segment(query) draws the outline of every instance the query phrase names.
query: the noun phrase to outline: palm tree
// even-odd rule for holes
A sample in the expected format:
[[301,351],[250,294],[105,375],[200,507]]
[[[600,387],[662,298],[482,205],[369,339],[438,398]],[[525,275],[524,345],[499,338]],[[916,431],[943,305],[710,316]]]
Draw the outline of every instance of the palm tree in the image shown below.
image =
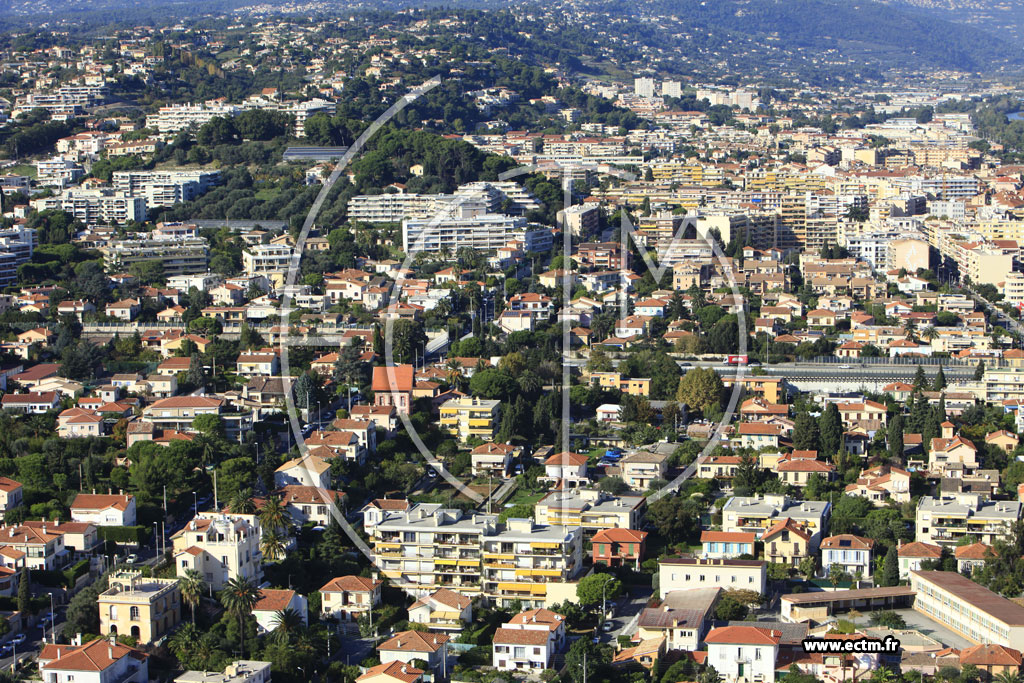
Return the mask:
[[939,336],[937,329],[934,326],[930,325],[924,328],[921,332],[921,338],[929,342],[931,342]]
[[216,456],[218,448],[217,440],[212,436],[207,434],[199,433],[193,436],[193,444],[198,446],[203,466],[207,466],[215,463]]
[[292,608],[287,608],[276,613],[273,618],[274,633],[273,636],[279,643],[287,643],[291,641],[294,636],[298,634],[305,625],[300,613]]
[[1019,674],[1009,670],[1005,670],[993,676],[994,683],[1020,683],[1021,679]]
[[244,488],[238,490],[231,498],[229,502],[229,507],[232,514],[254,514],[256,511],[256,506],[253,500],[251,489]]
[[186,623],[173,634],[168,641],[168,646],[171,652],[182,662],[197,648],[201,635],[195,625]]
[[285,539],[277,529],[264,529],[260,539],[260,550],[264,560],[273,562],[279,560],[284,556],[286,547]]
[[190,606],[193,626],[195,624],[196,618],[196,609],[201,600],[203,594],[206,590],[206,584],[198,570],[192,569],[187,569],[184,575],[178,578],[178,582],[182,600]]
[[279,496],[273,495],[268,497],[258,514],[258,520],[265,531],[275,531],[285,529],[288,527],[291,521],[290,514]]
[[457,386],[459,381],[461,378],[462,363],[456,358],[449,358],[446,365],[447,374],[446,379],[451,386]]
[[240,630],[239,634],[241,655],[244,659],[245,618],[251,614],[255,606],[261,598],[262,594],[258,587],[247,578],[238,577],[228,580],[220,594],[221,602],[228,613],[238,618]]

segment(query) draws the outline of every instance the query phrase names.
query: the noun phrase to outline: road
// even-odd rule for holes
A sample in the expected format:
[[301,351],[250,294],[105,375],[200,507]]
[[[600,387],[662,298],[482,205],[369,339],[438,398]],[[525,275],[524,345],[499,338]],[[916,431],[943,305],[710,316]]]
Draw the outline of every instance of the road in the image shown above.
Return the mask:
[[[0,670],[10,670],[16,656],[19,663],[38,654],[44,642],[43,628],[39,624],[22,632],[26,635],[26,642],[10,648],[6,646],[0,646]],[[63,631],[65,621],[64,616],[64,607],[56,606],[57,620],[55,626],[56,634],[59,639]],[[45,631],[45,642],[50,642],[51,631],[48,626]]]
[[639,615],[649,601],[654,591],[648,588],[644,589],[635,588],[630,590],[628,598],[620,598],[618,602],[619,606],[615,610],[613,616],[609,621],[613,623],[615,628],[609,632],[599,631],[601,642],[614,643],[620,635],[631,635],[636,629]]

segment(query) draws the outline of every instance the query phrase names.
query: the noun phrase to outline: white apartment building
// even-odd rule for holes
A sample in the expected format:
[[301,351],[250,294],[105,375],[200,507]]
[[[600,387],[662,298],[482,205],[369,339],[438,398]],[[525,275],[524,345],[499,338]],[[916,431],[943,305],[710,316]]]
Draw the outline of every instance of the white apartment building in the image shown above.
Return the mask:
[[19,226],[15,226],[7,229],[0,229],[0,286],[6,286],[17,282],[17,270],[20,265],[31,259],[36,243],[36,229]]
[[240,107],[214,100],[198,104],[178,104],[162,107],[154,114],[147,116],[146,127],[155,129],[162,133],[174,133],[193,125],[199,127],[216,117],[232,117],[241,111]]
[[794,500],[785,495],[767,494],[762,496],[746,497],[731,497],[722,509],[722,532],[754,532],[758,538],[778,521],[788,518],[793,520],[811,532],[811,545],[816,549],[822,535],[826,530],[831,514],[831,504],[827,501],[806,501]]
[[155,170],[153,171],[118,171],[113,173],[111,182],[115,190],[124,192],[133,197],[143,197],[146,201],[147,207],[171,206],[176,203],[194,200],[220,182],[220,171],[192,170]]
[[549,594],[554,597],[557,587],[548,584],[564,584],[577,574],[582,564],[582,532],[579,528],[537,525],[528,519],[509,519],[505,525],[498,524],[497,516],[477,513],[468,514],[436,504],[417,504],[405,511],[383,511],[383,519],[370,529],[375,565],[396,585],[420,597],[445,587],[504,606],[521,599],[523,606],[545,606]]
[[922,495],[916,511],[916,530],[915,539],[920,542],[941,545],[955,546],[964,536],[970,536],[987,545],[991,545],[997,540],[1006,540],[1012,537],[1013,527],[1021,517],[1022,503],[1014,500],[998,501],[983,499],[980,494],[958,493],[948,497],[937,498]]
[[223,672],[187,671],[175,678],[173,683],[271,683],[271,662],[248,660],[238,660],[227,666]]
[[[125,270],[134,263],[157,260],[161,262],[165,276],[174,276],[205,272],[208,264],[208,244],[204,238],[183,238],[172,240],[128,239],[112,241],[100,247],[99,251],[103,255],[105,267],[111,271]],[[145,203],[140,197],[135,200]]]
[[83,167],[72,159],[56,156],[51,158],[37,162],[36,167],[37,174],[36,179],[40,185],[53,186],[63,188],[75,183],[85,175]]
[[524,218],[483,212],[479,206],[467,204],[456,205],[449,213],[438,218],[424,219],[406,219],[402,221],[403,250],[406,254],[420,252],[437,252],[447,250],[452,253],[461,248],[469,248],[480,251],[493,251],[504,246],[527,226]]
[[777,630],[752,626],[737,626],[714,628],[704,637],[708,650],[707,663],[715,668],[726,683],[773,683],[775,679],[775,670],[782,633]]
[[724,589],[749,590],[763,593],[766,583],[766,562],[760,560],[680,558],[664,558],[659,561],[659,586],[660,596],[663,600],[669,592],[675,591],[719,587]]
[[143,222],[147,219],[146,202],[143,197],[132,197],[126,193],[99,189],[88,190],[84,189],[67,190],[50,197],[30,200],[30,204],[35,211],[60,210],[69,213],[76,219],[88,225],[135,222]]
[[261,275],[265,276],[287,272],[293,256],[294,250],[291,246],[284,244],[259,244],[248,247],[242,254],[243,268],[245,273],[249,275]]

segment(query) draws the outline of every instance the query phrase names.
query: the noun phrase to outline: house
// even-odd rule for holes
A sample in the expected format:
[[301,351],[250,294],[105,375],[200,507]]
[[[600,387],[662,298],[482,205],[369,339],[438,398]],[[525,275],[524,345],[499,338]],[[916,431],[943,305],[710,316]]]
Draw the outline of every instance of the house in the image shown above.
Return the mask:
[[561,652],[565,643],[566,633],[563,615],[541,608],[519,613],[506,624],[498,628],[493,637],[493,665],[496,669],[506,671],[523,671],[537,674],[550,667],[553,655]]
[[461,632],[464,626],[472,622],[472,600],[468,597],[455,591],[445,588],[440,588],[431,594],[418,599],[408,608],[409,622],[423,624],[431,630],[450,632]]
[[713,666],[726,683],[774,683],[776,664],[782,632],[777,630],[752,626],[726,626],[712,629],[705,637],[707,648],[706,664]]
[[747,590],[764,593],[767,579],[767,562],[760,560],[686,558],[683,557],[659,558],[659,579],[658,584],[661,598],[674,591],[685,591],[700,588],[712,588]]
[[382,581],[358,576],[349,575],[335,578],[323,585],[320,590],[322,602],[321,610],[323,618],[331,618],[343,621],[353,621],[368,612],[371,606],[380,604]]
[[136,526],[136,504],[135,497],[130,494],[83,494],[79,493],[71,504],[71,517],[73,521],[93,523],[98,526]]
[[890,500],[899,503],[908,502],[910,498],[910,487],[911,473],[905,470],[887,465],[880,465],[862,471],[856,482],[845,487],[846,495],[853,495],[868,498],[874,505],[879,506],[885,505]]
[[668,454],[646,451],[633,451],[619,461],[621,479],[634,490],[647,490],[655,480],[664,480],[667,470]]
[[213,591],[219,591],[229,580],[237,578],[246,579],[258,584],[263,580],[262,557],[259,547],[259,529],[242,516],[233,516],[212,512],[210,516],[197,516],[182,529],[172,535],[173,555],[178,577],[182,576],[190,569],[197,570]]
[[887,409],[885,405],[871,400],[861,402],[838,403],[837,407],[844,426],[851,428],[861,423],[875,424],[879,422],[883,428],[886,424],[887,416]]
[[329,489],[331,479],[330,472],[331,466],[329,461],[314,454],[290,460],[275,469],[274,478],[275,485],[279,488],[290,486],[299,486]]
[[752,532],[762,537],[766,529],[770,528],[780,520],[789,518],[799,523],[803,529],[810,531],[812,535],[812,546],[816,548],[821,535],[827,526],[831,513],[831,504],[826,501],[802,501],[778,494],[766,494],[762,496],[744,497],[734,496],[728,500],[722,510],[723,516],[722,531],[741,531]]
[[226,666],[223,672],[187,671],[179,675],[174,679],[174,683],[270,683],[272,663],[267,661],[247,660],[237,660]]
[[985,443],[994,445],[1009,453],[1016,449],[1019,443],[1019,439],[1017,435],[1006,430],[1001,429],[990,433],[985,436]]
[[732,558],[737,558],[743,555],[754,556],[756,539],[755,534],[747,532],[702,531],[700,539],[702,546],[702,557],[719,559]]
[[115,572],[109,579],[109,587],[97,597],[100,620],[100,631],[105,634],[112,634],[132,637],[140,644],[148,644],[160,639],[177,627],[181,618],[181,597],[177,579],[166,578],[144,577],[140,571]]
[[59,525],[55,522],[49,524],[41,523],[37,526],[25,524],[0,527],[0,546],[9,552],[23,553],[25,568],[32,570],[50,570],[61,569],[70,558],[64,544],[64,536],[53,528]]
[[23,501],[23,488],[21,483],[7,477],[0,477],[0,520],[2,520],[5,514],[9,511],[22,505]]
[[62,411],[58,416],[57,421],[58,435],[62,438],[99,437],[104,433],[104,420],[101,415],[91,410],[76,407]]
[[784,433],[783,428],[778,425],[758,422],[745,422],[740,424],[737,431],[739,446],[743,448],[750,448],[756,450],[767,448],[777,449],[780,445],[780,440]]
[[984,673],[987,680],[994,680],[1004,673],[1018,676],[1021,672],[1022,658],[1022,652],[1001,644],[983,643],[965,648],[960,653],[960,668],[970,666]]
[[642,609],[637,622],[638,629],[635,637],[643,641],[660,638],[665,640],[667,649],[693,652],[699,650],[705,634],[713,618],[713,610],[724,591],[721,587],[706,587],[686,590],[674,590],[665,594],[659,605]]
[[45,644],[38,655],[39,676],[47,683],[149,683],[148,655],[138,650],[119,643],[114,639],[99,638],[83,645]]
[[901,544],[898,551],[900,579],[909,579],[910,572],[920,570],[922,562],[940,559],[942,551],[940,546],[922,542],[914,542],[906,544]]
[[59,395],[54,391],[37,393],[31,392],[28,393],[6,394],[0,400],[0,406],[3,410],[23,413],[42,414],[54,409],[59,405]]
[[959,435],[952,435],[948,437],[937,437],[932,439],[929,457],[929,471],[935,474],[941,474],[955,465],[962,465],[964,469],[974,469],[978,467],[977,447],[971,442]]
[[835,468],[832,464],[812,458],[785,458],[776,463],[775,470],[780,480],[784,483],[803,488],[807,485],[809,478],[813,475],[817,475],[826,482],[833,479],[835,475]]
[[356,683],[420,683],[425,672],[410,665],[399,661],[393,661],[387,664],[381,664],[369,668],[361,675],[355,679]]
[[448,643],[450,639],[449,635],[437,633],[426,633],[418,631],[403,631],[395,635],[381,644],[377,648],[382,665],[397,661],[408,664],[415,660],[421,660],[426,662],[429,670],[436,671],[447,666]]
[[373,368],[372,383],[372,390],[374,394],[374,406],[393,407],[399,412],[408,414],[411,409],[415,370],[412,365],[400,365],[391,367],[377,366]]
[[262,634],[267,633],[276,629],[278,625],[279,614],[286,610],[292,610],[300,616],[303,624],[308,624],[307,598],[291,589],[277,589],[261,588],[259,599],[251,611],[257,623],[257,633]]
[[375,526],[383,520],[387,512],[403,512],[408,511],[410,505],[407,499],[386,499],[376,499],[365,505],[361,511],[363,518],[363,529],[368,533]]
[[842,534],[822,539],[820,544],[821,564],[824,574],[828,576],[831,566],[836,565],[840,566],[842,570],[851,576],[859,575],[865,577],[872,575],[874,565],[872,556],[874,543],[873,539],[860,537],[850,534]]
[[594,564],[600,562],[610,567],[631,566],[639,572],[640,565],[643,561],[645,552],[645,540],[648,534],[644,531],[622,528],[613,528],[599,530],[592,539],[592,555]]
[[658,660],[665,655],[667,640],[664,636],[650,639],[643,639],[636,646],[624,647],[613,655],[612,663],[613,667],[624,665],[638,664],[648,670],[653,670]]
[[280,370],[280,366],[278,354],[272,350],[242,352],[236,359],[236,373],[242,377],[265,376],[276,376]]
[[327,526],[332,518],[332,506],[339,512],[342,508],[345,495],[343,492],[307,486],[291,485],[286,485],[275,491],[286,508],[292,521],[297,525],[312,524],[316,526]]
[[991,546],[978,542],[961,546],[957,546],[954,551],[954,555],[956,559],[958,571],[969,576],[975,568],[983,567],[986,561],[996,557],[996,551]]
[[809,555],[813,550],[811,546],[811,533],[803,526],[791,518],[781,519],[763,533],[761,538],[764,548],[764,558],[770,562],[783,564],[793,567],[797,567],[803,559]]
[[561,481],[566,485],[580,485],[588,482],[588,459],[586,455],[570,452],[561,452],[551,456],[544,461],[545,475],[543,479],[555,482]]
[[522,449],[508,444],[486,443],[474,448],[471,452],[471,469],[473,477],[494,476],[501,478],[506,478],[511,475],[511,464],[513,459]]

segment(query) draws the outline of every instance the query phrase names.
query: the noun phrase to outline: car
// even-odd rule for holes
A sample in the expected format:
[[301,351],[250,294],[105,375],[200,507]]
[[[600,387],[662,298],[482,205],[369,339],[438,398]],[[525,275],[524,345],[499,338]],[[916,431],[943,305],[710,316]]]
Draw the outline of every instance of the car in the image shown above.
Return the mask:
[[427,476],[430,478],[436,478],[438,475],[438,471],[432,468],[428,468],[427,471]]
[[43,625],[48,625],[53,622],[54,616],[52,613],[47,613],[41,617],[41,621]]
[[852,366],[848,364],[844,364],[839,366],[839,368],[843,370],[848,370],[852,369]]
[[602,631],[607,633],[612,631],[615,627],[615,623],[610,620],[606,620],[601,626]]
[[683,361],[679,361],[678,364],[679,367],[692,367],[692,364],[688,362]]
[[19,645],[25,643],[27,639],[26,635],[23,633],[19,633],[12,637],[9,642],[13,645]]
[[13,647],[10,643],[6,643],[0,646],[0,657],[7,657],[13,654]]
[[138,561],[138,556],[135,554],[129,554],[126,558],[126,563],[129,564],[134,564]]

